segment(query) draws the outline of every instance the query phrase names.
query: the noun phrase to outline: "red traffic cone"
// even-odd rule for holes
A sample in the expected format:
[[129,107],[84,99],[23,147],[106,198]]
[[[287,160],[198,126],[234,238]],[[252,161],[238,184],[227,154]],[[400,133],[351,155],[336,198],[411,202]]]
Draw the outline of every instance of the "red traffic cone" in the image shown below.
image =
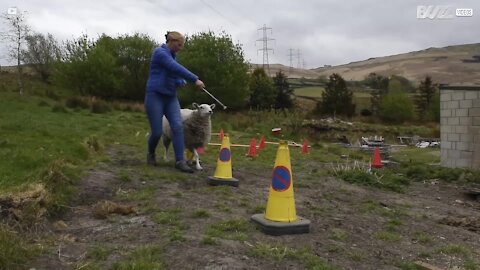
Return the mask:
[[259,144],[258,149],[261,150],[265,149],[265,142],[263,134],[260,139],[260,140]]
[[247,154],[248,157],[255,157],[257,155],[256,148],[256,142],[255,138],[252,138],[249,148],[249,150]]
[[197,153],[200,154],[204,154],[205,152],[205,148],[203,147],[200,147],[196,148]]
[[383,166],[380,155],[379,147],[375,147],[374,151],[373,162],[371,163],[371,167],[376,168],[382,168]]
[[303,144],[302,148],[302,152],[303,154],[308,153],[309,153],[309,151],[308,140],[306,139],[305,138]]
[[220,130],[219,137],[221,142],[222,142],[224,137],[224,132],[222,127]]

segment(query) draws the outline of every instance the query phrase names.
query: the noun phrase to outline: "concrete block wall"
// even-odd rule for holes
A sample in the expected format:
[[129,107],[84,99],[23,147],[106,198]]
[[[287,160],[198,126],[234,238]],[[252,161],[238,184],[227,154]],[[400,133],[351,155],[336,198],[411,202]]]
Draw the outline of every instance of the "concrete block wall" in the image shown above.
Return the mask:
[[441,166],[454,168],[459,167],[465,167],[475,169],[480,169],[480,86],[440,86],[440,113],[441,151]]

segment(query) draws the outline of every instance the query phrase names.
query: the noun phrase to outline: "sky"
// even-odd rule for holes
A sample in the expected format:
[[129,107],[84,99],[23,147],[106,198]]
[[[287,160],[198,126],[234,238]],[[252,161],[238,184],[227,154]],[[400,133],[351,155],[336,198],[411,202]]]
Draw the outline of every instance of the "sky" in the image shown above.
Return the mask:
[[[263,53],[268,52],[269,63],[279,63],[288,66],[307,68],[315,68],[327,65],[338,65],[370,58],[410,52],[428,48],[471,43],[480,43],[480,0],[361,0],[353,1],[325,0],[241,0],[95,0],[47,0],[0,0],[0,13],[6,14],[9,8],[14,7],[18,10],[27,12],[27,22],[33,31],[45,34],[52,33],[59,41],[76,38],[85,33],[92,37],[96,37],[103,33],[113,36],[138,32],[146,34],[163,44],[166,31],[178,31],[188,35],[211,30],[216,33],[225,32],[231,36],[233,41],[242,45],[246,60],[252,63],[263,63]],[[440,6],[442,11],[453,12],[453,19],[417,19],[417,6],[430,6],[434,8]],[[6,41],[1,41],[0,46],[0,65],[12,64],[6,53]],[[458,8],[473,8],[473,17],[457,17],[454,12]],[[268,28],[266,32],[268,50],[263,52],[263,25]],[[6,30],[4,20],[0,25],[0,32]]]

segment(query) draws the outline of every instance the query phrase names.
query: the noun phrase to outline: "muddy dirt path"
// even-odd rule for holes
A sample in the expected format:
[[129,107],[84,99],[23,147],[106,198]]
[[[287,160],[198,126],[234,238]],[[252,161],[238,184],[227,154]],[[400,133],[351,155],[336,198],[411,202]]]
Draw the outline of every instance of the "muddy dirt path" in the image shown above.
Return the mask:
[[[252,214],[261,212],[266,205],[271,169],[238,168],[233,175],[240,180],[240,187],[209,187],[206,183],[207,177],[213,174],[215,164],[204,164],[204,171],[189,175],[177,173],[168,163],[156,168],[145,167],[143,154],[130,146],[116,145],[108,149],[110,160],[87,172],[69,211],[59,220],[51,220],[52,250],[29,266],[36,269],[124,269],[121,264],[135,259],[131,252],[144,247],[158,247],[159,263],[164,269],[327,269],[331,267],[341,269],[412,269],[413,261],[423,261],[444,269],[480,269],[480,202],[465,195],[463,189],[452,184],[430,181],[413,183],[405,194],[390,192],[348,184],[331,177],[318,177],[313,171],[323,165],[312,162],[306,169],[297,171],[294,176],[297,214],[311,220],[312,225],[310,234],[271,237],[260,232],[249,221]],[[117,214],[101,208],[104,201],[124,209]]]

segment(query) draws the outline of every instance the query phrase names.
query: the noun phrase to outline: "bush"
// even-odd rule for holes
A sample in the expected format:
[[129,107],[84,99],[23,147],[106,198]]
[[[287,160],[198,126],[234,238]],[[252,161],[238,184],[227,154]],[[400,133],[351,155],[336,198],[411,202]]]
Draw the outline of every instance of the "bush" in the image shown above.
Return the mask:
[[80,97],[74,96],[66,99],[65,103],[68,108],[79,108],[86,109],[90,107],[89,102],[85,99]]
[[415,165],[411,166],[408,166],[404,171],[405,175],[409,178],[415,180],[425,180],[430,178],[431,176],[431,172],[428,168],[427,165]]
[[108,112],[112,111],[112,109],[111,107],[106,101],[102,100],[92,100],[91,108],[91,112],[93,113],[97,113],[99,114]]
[[63,104],[58,103],[56,104],[52,107],[52,112],[68,113],[68,111]]
[[38,106],[43,107],[47,107],[51,105],[47,102],[43,100],[41,100],[38,104]]
[[406,185],[407,187],[410,183],[406,177],[399,175],[387,170],[378,171],[374,172],[368,172],[361,170],[356,169],[352,170],[342,171],[338,173],[338,176],[346,182],[356,184],[394,191],[395,192],[404,192]]
[[443,180],[447,182],[452,182],[460,180],[461,176],[467,172],[465,169],[459,168],[452,168],[438,167],[434,172],[432,176],[434,176],[431,178],[437,178]]

